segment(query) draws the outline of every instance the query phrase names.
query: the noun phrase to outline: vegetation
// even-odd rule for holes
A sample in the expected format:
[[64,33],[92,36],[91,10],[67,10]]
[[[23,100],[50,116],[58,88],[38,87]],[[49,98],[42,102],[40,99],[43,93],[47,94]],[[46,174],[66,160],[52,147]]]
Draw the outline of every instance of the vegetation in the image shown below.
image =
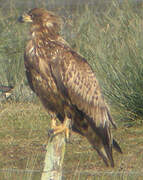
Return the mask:
[[[7,102],[0,105],[1,110],[0,117],[0,163],[0,180],[39,180],[42,172],[45,154],[45,146],[48,140],[48,131],[47,131],[50,127],[50,123],[46,112],[40,104],[30,103],[11,103]],[[95,178],[99,180],[120,180],[124,179],[131,180],[137,179],[138,180],[142,180],[142,174],[143,168],[142,163],[143,153],[142,149],[143,142],[142,135],[143,127],[133,127],[127,128],[120,125],[117,131],[113,131],[114,135],[120,144],[124,153],[123,155],[119,154],[114,151],[115,168],[107,168],[103,162],[97,154],[90,145],[86,139],[75,133],[72,133],[70,138],[71,144],[66,144],[66,151],[63,170],[64,178],[68,180],[94,180]]]
[[[59,8],[59,14],[63,15],[67,15],[66,23],[64,25],[63,34],[72,47],[86,58],[92,66],[100,82],[102,89],[112,108],[113,109],[118,112],[117,119],[121,119],[129,125],[140,124],[142,123],[143,109],[143,98],[142,94],[143,84],[142,76],[143,68],[143,50],[142,19],[143,14],[140,7],[137,3],[129,3],[128,1],[124,1],[121,3],[114,1],[96,3],[96,6],[90,5],[94,2],[92,0],[90,4],[83,4],[76,6],[67,3],[67,9]],[[0,34],[0,41],[2,42],[0,46],[0,71],[1,75],[0,82],[2,84],[7,84],[15,86],[15,95],[13,96],[16,101],[23,100],[25,99],[31,101],[34,97],[28,89],[27,82],[24,75],[23,56],[24,49],[28,34],[27,30],[27,26],[19,24],[17,22],[18,15],[22,13],[23,9],[17,10],[14,4],[6,15],[3,8],[0,15],[0,23],[1,27]],[[41,6],[45,6],[47,4],[41,4]],[[57,1],[53,1],[53,5]],[[68,15],[70,11],[70,16]]]
[[76,33],[76,37],[70,40],[72,43],[74,48],[80,52],[89,62],[92,66],[100,82],[103,91],[111,105],[113,107],[119,112],[120,116],[119,118],[131,122],[130,125],[142,123],[143,109],[143,98],[142,94],[143,84],[142,76],[143,70],[143,46],[142,39],[143,41],[142,26],[142,17],[143,15],[141,11],[133,6],[125,2],[123,4],[115,3],[115,2],[104,12],[102,12],[98,15],[96,15],[96,11],[94,8],[89,10],[89,7],[85,6],[83,13],[79,18],[76,18],[76,22],[73,26]]
[[[44,156],[44,152],[42,144],[46,141],[47,135],[47,129],[49,125],[45,111],[42,109],[34,95],[29,88],[26,78],[25,78],[23,58],[24,49],[28,36],[27,25],[17,23],[17,18],[23,11],[36,6],[54,10],[64,18],[64,22],[62,33],[66,40],[70,43],[73,48],[86,58],[94,70],[98,78],[103,92],[111,109],[113,115],[119,125],[119,129],[115,134],[122,145],[124,153],[123,157],[115,156],[115,160],[118,164],[114,171],[143,171],[141,163],[143,154],[141,154],[142,138],[141,140],[142,127],[138,127],[143,121],[143,52],[143,27],[142,18],[143,20],[142,2],[135,3],[134,1],[123,0],[123,1],[110,1],[103,0],[99,1],[91,0],[86,3],[82,3],[78,0],[75,4],[70,1],[60,0],[61,4],[58,4],[59,1],[54,0],[50,1],[39,1],[41,2],[25,0],[23,4],[16,0],[12,0],[6,1],[2,0],[0,3],[0,72],[0,84],[7,85],[11,85],[15,87],[13,93],[10,103],[4,103],[0,104],[1,113],[0,132],[0,161],[1,159],[0,169],[4,168],[33,169],[41,170]],[[96,170],[103,171],[103,165],[94,152],[89,146],[85,139],[73,134],[73,145],[68,145],[64,168],[66,176],[71,179],[71,173],[75,174],[74,179],[92,179],[92,172]],[[23,173],[19,175],[24,179],[39,179],[41,173]],[[17,172],[3,172],[3,179],[16,179]],[[131,176],[129,174],[125,179],[137,179],[137,173]],[[104,175],[102,179],[112,179],[110,176]],[[79,171],[88,170],[83,176]],[[118,179],[123,179],[125,174],[122,174]],[[111,171],[113,170],[104,168],[104,170]],[[86,160],[87,166],[83,165]],[[126,125],[131,127],[126,129]],[[116,179],[116,175],[111,177]],[[70,168],[72,172],[69,172]]]

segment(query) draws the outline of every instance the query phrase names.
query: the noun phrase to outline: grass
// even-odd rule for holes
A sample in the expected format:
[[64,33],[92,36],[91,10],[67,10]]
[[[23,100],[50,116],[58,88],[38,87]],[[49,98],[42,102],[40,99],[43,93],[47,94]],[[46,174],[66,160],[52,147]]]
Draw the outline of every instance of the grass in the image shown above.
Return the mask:
[[[40,176],[42,171],[45,153],[44,145],[48,138],[47,131],[50,127],[50,121],[47,113],[41,104],[27,103],[14,103],[10,102],[1,104],[0,123],[0,170],[8,169],[9,171],[1,171],[0,179],[5,180],[19,179],[20,176],[21,179],[28,180],[32,179],[36,180],[40,179]],[[118,130],[112,132],[120,144],[124,153],[123,155],[114,152],[115,165],[116,165],[114,169],[105,167],[104,163],[102,161],[97,154],[92,148],[86,139],[72,132],[71,139],[72,144],[67,144],[66,148],[66,152],[64,162],[64,175],[65,179],[73,180],[74,179],[94,179],[95,176],[100,179],[124,179],[142,179],[142,175],[141,173],[143,170],[142,162],[143,154],[142,147],[143,141],[142,136],[143,126],[138,127],[124,128],[120,123]],[[13,168],[13,172],[9,170]],[[31,170],[35,172],[29,171]],[[26,172],[22,171],[25,170]]]
[[[7,180],[18,179],[28,180],[32,179],[36,180],[40,179],[45,153],[43,145],[47,139],[47,130],[51,124],[47,114],[28,87],[27,81],[25,77],[23,59],[23,55],[25,44],[28,38],[27,34],[28,30],[27,25],[22,25],[17,23],[17,18],[26,10],[35,6],[46,7],[55,10],[59,14],[64,17],[65,23],[62,33],[66,40],[71,44],[72,48],[84,56],[92,66],[99,81],[103,92],[107,101],[111,108],[112,113],[119,127],[117,131],[113,131],[114,135],[121,145],[124,152],[122,156],[114,152],[116,166],[114,169],[106,168],[101,160],[90,146],[86,139],[76,134],[72,133],[72,140],[73,144],[68,144],[64,164],[64,175],[65,179],[89,179],[94,179],[96,174],[96,179],[130,179],[142,179],[143,166],[142,161],[143,156],[142,149],[143,142],[142,137],[143,98],[142,94],[143,84],[143,46],[142,17],[143,19],[142,3],[130,3],[130,1],[125,0],[121,3],[114,1],[109,1],[107,4],[103,1],[94,1],[96,5],[80,4],[80,1],[77,2],[78,6],[70,4],[68,0],[66,4],[66,9],[61,6],[57,7],[57,1],[53,0],[51,5],[43,1],[37,4],[32,0],[29,5],[28,0],[21,4],[16,0],[5,1],[0,8],[0,65],[0,84],[7,85],[12,85],[15,87],[10,102],[0,103],[0,169],[15,169],[15,171],[1,171],[0,180]],[[33,172],[28,170],[39,170]],[[21,168],[21,172],[16,170]],[[116,172],[122,172],[117,175]],[[110,174],[105,172],[113,172]],[[22,171],[24,169],[28,172]]]
[[120,112],[121,117],[118,119],[123,119],[127,121],[128,124],[142,124],[142,115],[143,110],[142,97],[142,87],[143,57],[143,46],[142,39],[143,41],[142,28],[142,17],[143,15],[139,8],[136,8],[135,3],[133,7],[126,1],[124,1],[123,6],[115,1],[107,10],[96,15],[95,8],[91,9],[87,6],[79,18],[76,17],[75,21],[73,25],[74,33],[75,38],[72,38],[68,41],[72,42],[72,46],[86,58],[92,66],[98,78],[102,88],[103,92],[108,100],[115,109]]
[[[97,0],[96,5],[84,4],[77,2],[78,6],[71,5],[69,1],[66,5],[66,10],[62,7],[57,8],[57,4],[54,0],[50,5],[41,3],[40,5],[35,4],[37,6],[41,7],[45,6],[51,9],[55,6],[57,13],[64,17],[65,21],[64,28],[62,33],[65,38],[71,45],[75,51],[77,51],[85,57],[91,65],[95,72],[95,73],[99,80],[103,92],[112,109],[115,109],[115,111],[120,112],[116,119],[123,121],[129,126],[138,125],[142,124],[143,108],[143,99],[142,94],[143,84],[142,80],[143,64],[143,48],[142,21],[143,13],[141,9],[142,5],[141,3],[130,3],[130,1],[125,0],[121,3],[114,1],[110,1],[106,4],[103,0],[100,4]],[[34,97],[28,88],[28,84],[24,74],[23,54],[25,45],[28,38],[28,26],[17,23],[18,16],[23,13],[24,9],[27,9],[25,1],[25,7],[15,8],[21,4],[16,4],[16,0],[11,4],[7,16],[4,12],[5,8],[1,8],[0,21],[1,28],[0,33],[0,41],[2,42],[0,45],[0,71],[1,75],[0,82],[2,84],[15,86],[13,100],[18,101],[33,101]],[[34,2],[33,0],[29,5],[34,7]]]
[[[44,156],[44,148],[43,146],[45,137],[47,137],[48,122],[46,113],[42,111],[40,111],[41,108],[37,105],[30,103],[26,104],[18,103],[16,104],[8,104],[10,105],[4,104],[1,108],[1,122],[0,126],[1,132],[0,130],[1,144],[0,148],[1,150],[1,154],[0,158],[1,160],[0,169],[6,168],[6,169],[10,168],[27,169],[32,169],[34,168],[39,169],[38,162],[42,162],[41,156],[38,156],[42,151]],[[5,131],[2,129],[6,127]],[[29,176],[26,174],[25,172],[25,176]],[[37,162],[35,165],[35,161]]]

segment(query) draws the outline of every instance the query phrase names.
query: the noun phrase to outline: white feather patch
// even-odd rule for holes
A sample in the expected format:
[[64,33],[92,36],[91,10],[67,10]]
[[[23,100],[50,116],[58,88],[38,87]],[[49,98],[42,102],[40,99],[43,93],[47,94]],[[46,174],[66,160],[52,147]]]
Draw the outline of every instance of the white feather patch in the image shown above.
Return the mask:
[[34,55],[34,47],[32,46],[33,47],[29,50],[29,54]]
[[49,22],[47,22],[46,25],[48,27],[53,27],[53,23]]

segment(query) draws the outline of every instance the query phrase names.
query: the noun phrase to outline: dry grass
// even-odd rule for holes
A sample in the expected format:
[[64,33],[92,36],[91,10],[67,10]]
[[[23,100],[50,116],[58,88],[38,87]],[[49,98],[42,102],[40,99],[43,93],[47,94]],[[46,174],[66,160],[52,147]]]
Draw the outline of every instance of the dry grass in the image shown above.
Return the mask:
[[[143,113],[142,79],[143,65],[143,46],[142,19],[143,15],[141,5],[137,6],[128,4],[127,0],[122,4],[113,1],[106,10],[102,9],[104,1],[97,3],[96,6],[82,6],[78,9],[72,12],[69,5],[69,10],[61,8],[61,14],[67,12],[67,18],[71,22],[63,34],[75,50],[79,52],[89,61],[96,73],[103,91],[112,106],[113,114],[119,125],[118,131],[113,131],[114,135],[121,145],[124,153],[122,156],[115,152],[114,157],[116,166],[114,169],[106,168],[102,161],[91,147],[85,138],[73,133],[71,137],[72,144],[67,144],[64,166],[64,175],[65,179],[74,180],[95,179],[96,172],[96,178],[101,180],[126,179],[132,180],[137,179],[143,179],[142,175],[143,169],[143,137],[142,139],[143,126],[138,126],[143,123],[142,119]],[[0,19],[0,38],[1,42],[0,49],[0,75],[1,73],[0,84],[13,85],[15,87],[13,96],[15,101],[25,101],[25,103],[14,103],[11,102],[0,104],[0,170],[13,169],[12,171],[0,171],[0,180],[36,180],[40,179],[45,153],[44,144],[48,138],[47,131],[50,125],[49,117],[41,105],[32,103],[26,103],[27,101],[30,102],[34,99],[31,91],[27,90],[27,82],[24,75],[23,58],[23,54],[26,38],[27,40],[27,27],[17,24],[17,17],[24,11],[21,9],[26,9],[26,1],[24,1],[25,7],[22,4],[18,9],[18,0],[11,0],[9,5],[7,2],[7,14],[1,6]],[[35,1],[31,1],[31,6],[34,6]],[[125,125],[125,120],[127,125],[133,127],[127,128]],[[33,172],[29,170],[39,170]],[[106,172],[111,172],[111,174],[106,174]],[[134,173],[139,171],[139,175]],[[122,172],[117,175],[116,172]]]
[[[40,179],[41,172],[43,167],[43,163],[45,152],[44,145],[48,138],[47,131],[50,126],[50,122],[47,113],[40,104],[24,103],[12,103],[7,103],[0,105],[0,160],[0,169],[15,169],[27,170],[27,172],[22,171],[16,172],[18,171],[1,171],[0,180],[5,180],[21,179],[28,180],[32,179],[36,180]],[[126,128],[119,125],[118,131],[113,131],[115,137],[119,141],[124,153],[122,156],[114,151],[114,157],[116,166],[114,169],[105,167],[102,161],[88,143],[86,139],[72,132],[71,139],[72,144],[67,144],[66,151],[64,166],[64,175],[65,179],[94,179],[96,171],[97,173],[96,177],[100,179],[142,179],[143,165],[142,161],[143,155],[143,140],[142,135],[143,127],[136,127]],[[135,172],[140,172],[140,175],[136,174],[129,174]],[[29,170],[37,170],[39,171],[32,172]],[[122,174],[117,175],[116,172],[120,172]],[[107,171],[113,174],[106,174]]]

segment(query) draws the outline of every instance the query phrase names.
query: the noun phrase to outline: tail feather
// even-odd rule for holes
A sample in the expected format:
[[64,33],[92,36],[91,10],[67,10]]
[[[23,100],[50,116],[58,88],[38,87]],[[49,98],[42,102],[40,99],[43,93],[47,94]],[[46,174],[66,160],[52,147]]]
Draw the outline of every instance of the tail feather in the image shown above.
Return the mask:
[[119,145],[116,141],[117,140],[113,139],[113,148],[118,152],[122,154],[123,153]]
[[102,150],[103,153],[102,153],[98,150],[96,148],[96,150],[100,156],[101,156],[103,160],[106,165],[108,164],[107,161],[108,159],[110,161],[111,167],[114,167],[114,161],[112,151],[112,147],[118,152],[122,154],[123,153],[119,145],[116,141],[117,140],[113,139],[113,142],[111,146],[107,145],[104,145],[104,149],[105,151]]
[[110,122],[115,129],[117,129],[117,127],[110,114],[108,108],[107,111],[108,118]]
[[[109,161],[112,167],[114,167],[114,163],[112,151],[112,148],[114,148],[117,152],[122,153],[122,151],[120,147],[117,142],[113,139],[112,134],[110,130],[110,124],[112,124],[115,129],[116,127],[116,125],[112,119],[108,110],[106,107],[101,107],[103,108],[98,108],[97,116],[94,119],[86,114],[80,111],[77,112],[81,112],[77,114],[80,115],[75,118],[79,120],[74,121],[74,126],[78,131],[78,133],[81,132],[80,134],[81,134],[87,138],[90,143],[97,152],[98,154],[103,160],[107,167],[108,165],[109,167]],[[98,121],[97,119],[98,117]]]
[[109,145],[105,145],[104,148],[106,152],[106,154],[110,162],[112,168],[113,166],[114,168],[114,162],[112,152],[112,147],[108,146]]
[[[87,129],[88,129],[85,135],[93,147],[97,152],[99,155],[103,160],[107,167],[108,165],[108,160],[110,163],[111,167],[114,167],[114,161],[112,151],[112,147],[117,151],[121,153],[122,153],[122,151],[120,147],[116,141],[112,138],[112,133],[111,133],[108,121],[105,121],[104,127],[101,126],[97,127],[96,126],[91,119],[86,117],[87,121],[88,119],[89,124]],[[107,115],[106,117],[108,117]]]
[[96,148],[93,149],[97,149],[96,150],[98,154],[103,160],[106,166],[108,167],[109,166],[107,157],[106,156],[105,154],[104,156],[104,152],[100,152],[102,151]]
[[[99,136],[97,133],[97,130],[96,132],[90,127],[88,127],[88,131],[85,136],[86,136],[88,140],[91,144],[95,150],[96,150],[99,155],[103,160],[107,167],[108,165],[108,160],[113,168],[114,166],[114,162],[112,152],[112,145],[107,139],[109,138],[105,138],[103,141],[103,136]],[[101,133],[103,132],[104,136],[105,135],[103,131],[102,131],[99,132]],[[100,130],[102,129],[98,129],[98,133],[99,131]]]

